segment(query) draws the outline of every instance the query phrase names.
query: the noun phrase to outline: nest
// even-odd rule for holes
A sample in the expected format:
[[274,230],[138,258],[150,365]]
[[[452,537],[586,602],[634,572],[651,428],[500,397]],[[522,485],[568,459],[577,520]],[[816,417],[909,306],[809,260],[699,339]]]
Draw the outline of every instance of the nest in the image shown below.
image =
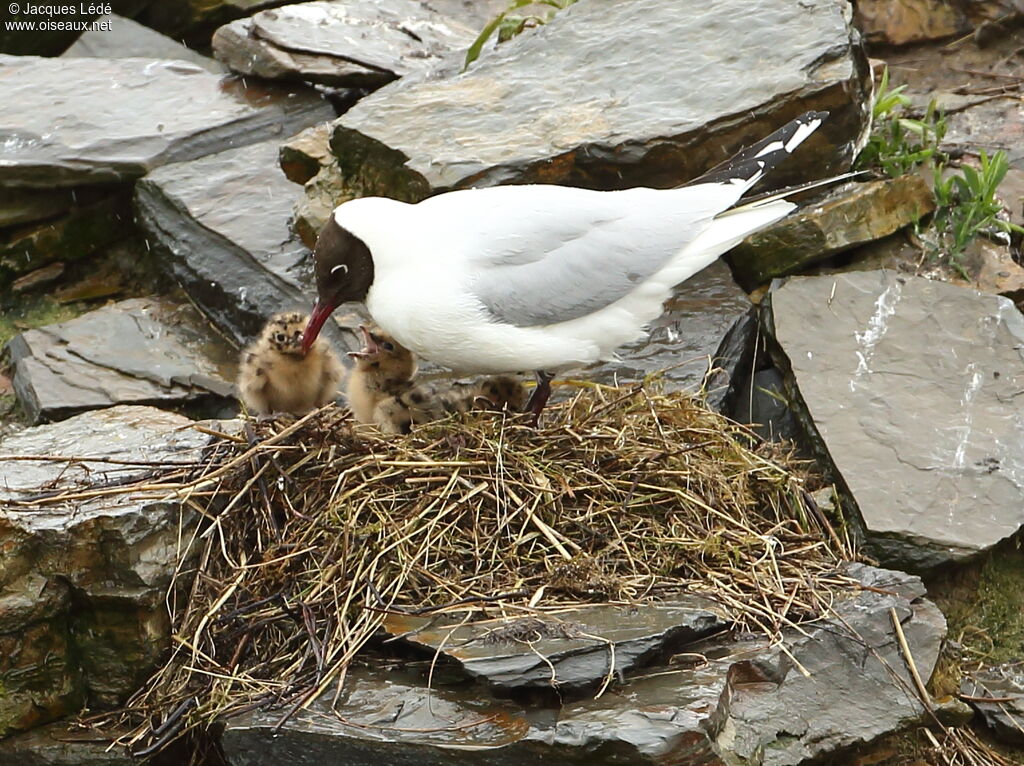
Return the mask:
[[837,562],[852,555],[841,529],[828,521],[809,497],[813,479],[785,448],[760,442],[746,429],[699,406],[685,394],[592,385],[545,412],[545,427],[534,431],[520,416],[484,412],[419,428],[408,437],[387,437],[353,422],[346,411],[330,406],[294,422],[251,422],[247,438],[224,435],[215,442],[201,472],[175,485],[175,493],[205,517],[182,542],[187,555],[169,599],[174,643],[170,658],[121,714],[133,732],[122,741],[151,752],[193,727],[260,707],[279,706],[287,714],[344,681],[346,670],[391,613],[455,613],[458,619],[535,617],[546,610],[591,601],[642,602],[684,590],[714,599],[738,627],[778,638],[782,628],[824,615],[835,590],[848,586],[835,572]]

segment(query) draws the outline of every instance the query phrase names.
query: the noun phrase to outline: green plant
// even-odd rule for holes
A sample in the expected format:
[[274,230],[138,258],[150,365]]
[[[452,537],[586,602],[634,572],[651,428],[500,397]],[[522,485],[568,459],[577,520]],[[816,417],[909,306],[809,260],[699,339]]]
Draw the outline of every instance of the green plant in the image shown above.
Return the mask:
[[[514,0],[507,8],[488,23],[467,51],[463,71],[480,56],[483,47],[489,38],[497,31],[499,42],[504,42],[519,34],[526,28],[546,24],[561,10],[577,2],[577,0]],[[529,13],[517,16],[514,11],[531,5],[536,6],[547,6],[551,9],[542,13]]]
[[859,168],[879,167],[891,177],[898,177],[927,162],[943,159],[938,147],[946,132],[946,119],[937,109],[934,101],[930,103],[922,120],[902,116],[903,111],[912,102],[903,93],[905,85],[890,89],[888,68],[884,68],[872,107],[872,132],[856,163]]
[[945,242],[944,248],[955,267],[962,271],[959,260],[969,243],[977,234],[995,229],[1009,233],[1013,232],[1024,233],[1024,228],[999,218],[1004,206],[995,197],[997,189],[1010,167],[1006,154],[1000,150],[990,157],[981,149],[979,169],[963,164],[961,173],[943,179],[942,166],[935,166],[934,190],[938,206],[932,224],[935,230]]

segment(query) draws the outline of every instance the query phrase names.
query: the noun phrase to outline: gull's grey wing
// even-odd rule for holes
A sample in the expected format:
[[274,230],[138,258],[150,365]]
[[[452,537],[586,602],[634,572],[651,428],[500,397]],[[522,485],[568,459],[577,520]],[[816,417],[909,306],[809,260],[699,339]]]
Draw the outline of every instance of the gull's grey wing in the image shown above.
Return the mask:
[[[584,194],[550,195],[542,214],[519,219],[517,231],[497,225],[491,226],[487,253],[474,255],[469,288],[494,320],[522,327],[548,325],[586,316],[619,300],[658,271],[708,227],[714,216],[732,205],[743,189],[731,183],[671,190],[633,189],[616,192],[588,192],[576,189],[567,191]],[[691,274],[706,265],[698,256]]]

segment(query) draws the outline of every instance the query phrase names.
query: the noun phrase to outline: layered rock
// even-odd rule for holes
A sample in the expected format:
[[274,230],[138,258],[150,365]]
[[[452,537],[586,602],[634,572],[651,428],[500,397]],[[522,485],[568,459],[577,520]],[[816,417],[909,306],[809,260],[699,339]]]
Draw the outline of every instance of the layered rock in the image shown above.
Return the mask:
[[0,440],[0,615],[0,737],[77,711],[84,704],[94,708],[112,705],[136,690],[153,668],[165,647],[168,627],[165,598],[194,515],[186,506],[158,495],[119,493],[112,488],[149,476],[156,466],[171,463],[187,466],[195,464],[209,438],[191,428],[188,418],[147,407],[117,407],[76,416],[59,424],[27,429]]
[[869,85],[866,62],[841,4],[819,0],[796,6],[782,0],[728,0],[681,14],[671,0],[643,0],[623,4],[577,3],[540,28],[494,48],[460,75],[453,66],[442,75],[405,78],[365,98],[337,121],[332,142],[344,182],[353,194],[381,194],[412,201],[446,189],[506,183],[553,182],[600,188],[620,188],[635,185],[668,186],[690,179],[809,108],[831,110],[830,119],[771,180],[780,185],[838,171],[851,161],[866,129]]
[[0,102],[19,104],[18,110],[6,110],[0,119],[0,186],[54,187],[131,180],[162,164],[193,158],[266,139],[268,135],[289,135],[304,127],[331,118],[333,111],[316,93],[306,90],[294,91],[224,79],[190,63],[138,59],[76,59],[0,56]]
[[215,56],[236,72],[272,79],[294,79],[340,87],[376,88],[404,75],[433,68],[447,55],[468,48],[476,36],[474,31],[440,15],[418,0],[352,0],[344,3],[326,2],[321,0],[266,10],[219,28],[212,38]]
[[745,287],[752,289],[776,277],[794,273],[812,264],[866,243],[883,238],[916,221],[935,209],[933,189],[918,175],[906,175],[895,179],[883,179],[862,183],[850,183],[829,191],[817,199],[802,203],[798,210],[772,225],[753,234],[726,255],[734,272]]
[[799,418],[809,448],[821,458],[843,490],[847,506],[862,523],[870,553],[886,563],[923,569],[967,558],[1014,534],[1024,522],[1024,421],[1015,402],[1024,382],[1024,319],[1008,299],[930,280],[883,271],[869,271],[793,279],[773,289],[762,305],[764,331],[772,340],[775,363],[787,373],[787,396]]
[[[422,680],[408,674],[352,671],[331,710],[334,692],[280,724],[281,713],[251,713],[228,723],[223,739],[226,755],[235,766],[298,761],[368,765],[382,761],[440,766],[454,762],[467,765],[586,764],[600,763],[782,766],[836,755],[921,719],[923,707],[908,690],[910,677],[895,635],[891,614],[895,613],[923,677],[932,673],[946,626],[939,611],[922,597],[925,589],[916,577],[854,565],[849,574],[867,587],[839,600],[829,617],[785,636],[787,652],[762,640],[715,638],[687,646],[678,663],[633,679],[619,679],[620,693],[563,702],[559,708],[525,708],[517,703],[489,698],[477,689],[439,688],[437,678],[428,696]],[[644,605],[629,622],[645,622]]]
[[200,314],[189,304],[180,304],[167,299],[145,298],[120,301],[63,323],[23,332],[12,340],[8,348],[15,372],[13,385],[25,413],[32,422],[57,419],[85,410],[122,404],[157,403],[166,406],[212,406],[232,401],[236,352],[210,331]]

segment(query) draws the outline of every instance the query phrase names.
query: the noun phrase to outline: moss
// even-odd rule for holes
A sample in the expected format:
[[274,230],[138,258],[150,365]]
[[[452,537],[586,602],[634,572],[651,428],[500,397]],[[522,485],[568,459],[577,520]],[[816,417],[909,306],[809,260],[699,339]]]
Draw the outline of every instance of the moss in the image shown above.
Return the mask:
[[1013,540],[987,555],[977,562],[929,583],[930,594],[947,618],[950,638],[963,646],[964,661],[994,664],[1024,657],[1024,553],[1020,549],[1020,540]]
[[23,330],[66,321],[85,312],[90,306],[77,304],[61,304],[48,296],[38,295],[23,295],[13,299],[0,301],[0,346],[4,345]]

